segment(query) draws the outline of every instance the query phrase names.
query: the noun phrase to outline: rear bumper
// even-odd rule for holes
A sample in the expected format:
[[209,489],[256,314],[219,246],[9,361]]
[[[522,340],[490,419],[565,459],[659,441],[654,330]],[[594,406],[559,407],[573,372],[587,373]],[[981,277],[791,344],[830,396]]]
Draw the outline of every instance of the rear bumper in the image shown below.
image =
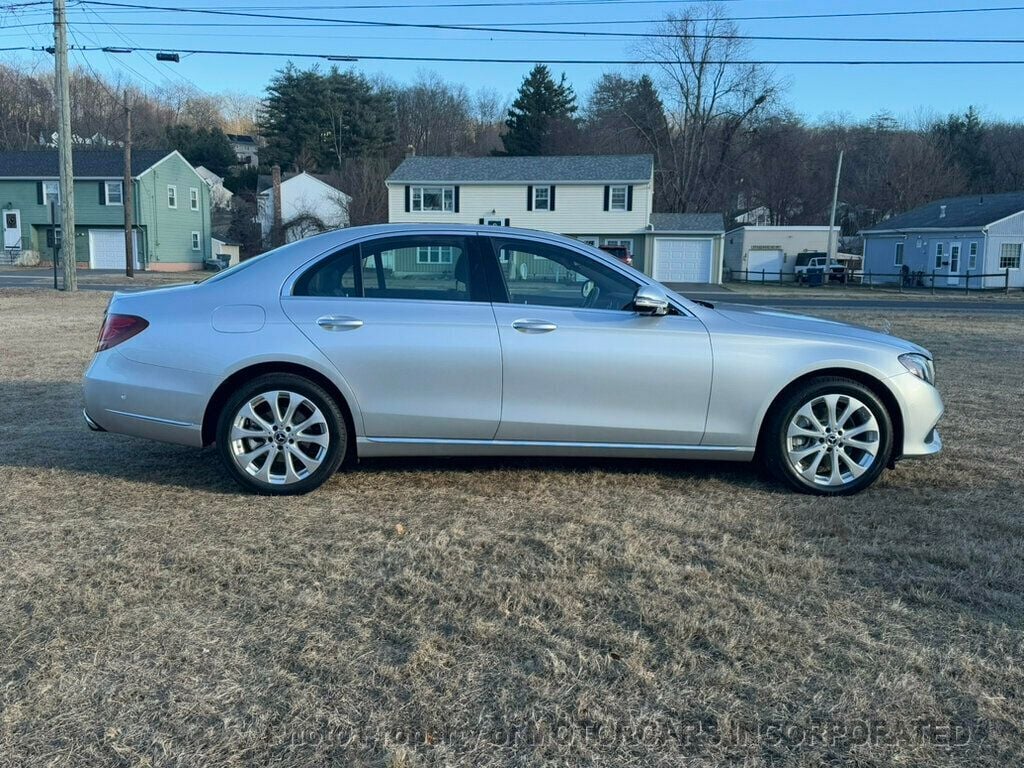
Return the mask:
[[83,388],[85,405],[84,414],[86,423],[93,431],[106,431],[196,447],[202,447],[202,422],[206,404],[217,384],[212,376],[136,362],[123,356],[116,349],[99,353],[94,358],[84,377]]

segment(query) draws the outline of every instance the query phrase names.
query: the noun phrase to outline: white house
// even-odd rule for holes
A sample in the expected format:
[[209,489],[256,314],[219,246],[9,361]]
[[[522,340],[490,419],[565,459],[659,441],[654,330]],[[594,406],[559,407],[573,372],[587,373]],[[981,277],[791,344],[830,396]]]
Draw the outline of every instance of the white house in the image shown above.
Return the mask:
[[[829,226],[740,226],[725,233],[724,260],[726,271],[733,273],[759,273],[764,270],[766,280],[780,280],[780,273],[792,274],[797,258],[802,253],[827,253],[829,242]],[[833,249],[838,245],[839,227],[833,227]]]
[[203,166],[199,166],[195,168],[197,174],[201,176],[210,189],[210,196],[212,204],[215,208],[228,209],[232,206],[233,193],[224,186],[224,179]]
[[654,164],[650,155],[629,156],[457,157],[408,156],[386,180],[390,223],[453,223],[531,228],[567,235],[594,245],[625,245],[633,255],[634,266],[660,280],[671,282],[721,282],[721,214],[653,214]]
[[[285,242],[290,242],[322,232],[348,226],[350,197],[323,177],[303,172],[296,174],[287,174],[282,178],[281,189],[282,226],[285,232]],[[264,239],[269,237],[273,228],[274,206],[274,192],[271,177],[261,175],[258,180],[257,216]]]

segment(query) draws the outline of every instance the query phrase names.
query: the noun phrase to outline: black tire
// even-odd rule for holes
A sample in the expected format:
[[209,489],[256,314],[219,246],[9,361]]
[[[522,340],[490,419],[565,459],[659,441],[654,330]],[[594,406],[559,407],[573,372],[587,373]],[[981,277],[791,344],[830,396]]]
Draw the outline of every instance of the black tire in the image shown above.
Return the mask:
[[[889,464],[893,448],[893,429],[891,417],[885,406],[873,391],[859,382],[841,377],[822,377],[807,382],[791,392],[775,405],[767,417],[760,444],[762,460],[771,476],[800,492],[825,496],[839,496],[855,494],[873,484]],[[817,442],[823,447],[822,462],[830,463],[817,471],[831,474],[833,452],[839,452],[839,476],[850,475],[849,479],[838,485],[826,485],[824,476],[814,475],[815,479],[810,479],[799,471],[789,457],[789,427],[802,407],[828,395],[839,395],[839,405],[851,403],[849,397],[860,401],[874,418],[877,429],[865,433],[865,439],[870,440],[872,435],[877,435],[877,449],[872,461],[860,476],[854,477],[847,456],[858,457],[863,462],[868,453],[843,442],[843,433],[836,429],[837,437],[831,438],[824,432],[820,438],[801,438],[807,442],[796,447],[812,450]],[[820,453],[816,450],[807,460],[806,472]],[[852,418],[868,420],[863,411],[857,411]],[[838,446],[830,446],[828,440],[839,440]]]
[[[262,375],[243,385],[226,402],[218,418],[216,436],[217,449],[230,475],[246,489],[264,495],[295,495],[307,493],[319,487],[335,473],[344,460],[348,451],[349,437],[345,419],[336,401],[319,385],[301,376],[286,373]],[[278,442],[278,433],[284,433],[284,429],[273,430],[267,442],[273,452],[282,453],[272,466],[285,469],[283,462],[288,459],[288,468],[302,467],[308,474],[290,482],[272,482],[260,478],[242,468],[235,460],[231,434],[234,422],[240,411],[257,396],[276,391],[289,392],[306,399],[319,410],[323,417],[324,426],[318,428],[326,431],[328,444],[316,467],[310,471],[302,462],[283,455],[288,449],[287,442],[295,443],[285,437]],[[259,440],[242,444],[259,449],[265,444]],[[319,449],[301,440],[305,450],[312,454]],[[297,417],[309,412],[308,405],[302,405],[296,412]],[[320,432],[312,437],[322,437]]]

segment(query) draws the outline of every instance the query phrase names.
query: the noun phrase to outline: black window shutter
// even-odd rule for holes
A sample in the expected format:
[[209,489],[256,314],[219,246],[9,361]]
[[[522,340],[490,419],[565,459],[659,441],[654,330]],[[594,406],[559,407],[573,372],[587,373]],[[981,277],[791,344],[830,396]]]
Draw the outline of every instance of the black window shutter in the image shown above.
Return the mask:
[[504,225],[507,227],[511,226],[510,225],[510,220],[509,218],[505,218],[504,221]]
[[549,210],[554,211],[555,209],[555,186],[551,186],[549,189]]
[[603,210],[608,212],[609,208],[610,187],[606,185],[604,188],[604,197]]
[[455,185],[454,190],[454,212],[459,214],[460,210],[460,187]]
[[99,205],[106,205],[105,188],[105,182],[100,181],[99,184]]
[[409,185],[406,184],[404,194],[405,199],[404,203],[405,207],[405,212],[410,212],[411,202],[411,189]]
[[479,219],[479,224],[482,225],[486,224],[485,223],[484,217]]
[[632,211],[633,207],[633,186],[631,185],[627,187],[627,211]]
[[44,205],[44,199],[43,182],[39,181],[41,182],[37,182],[37,201],[39,205]]
[[527,186],[527,198],[526,207],[527,211],[533,211],[533,186]]

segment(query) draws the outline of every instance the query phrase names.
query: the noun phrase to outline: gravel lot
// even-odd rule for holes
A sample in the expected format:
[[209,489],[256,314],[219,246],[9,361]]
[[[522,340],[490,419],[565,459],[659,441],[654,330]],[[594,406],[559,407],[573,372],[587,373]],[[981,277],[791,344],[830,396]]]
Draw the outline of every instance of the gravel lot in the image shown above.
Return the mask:
[[365,462],[308,497],[277,500],[244,495],[227,479],[211,453],[86,432],[79,416],[81,380],[108,295],[91,291],[71,296],[0,290],[0,391],[7,413],[0,467],[0,766],[380,765],[385,766],[498,765],[1003,766],[1024,764],[1024,545],[1024,455],[1022,389],[1024,323],[1016,316],[890,312],[860,319],[923,343],[935,353],[948,413],[942,427],[947,450],[935,460],[903,463],[866,494],[838,501],[791,495],[744,466],[650,461],[419,460]]

